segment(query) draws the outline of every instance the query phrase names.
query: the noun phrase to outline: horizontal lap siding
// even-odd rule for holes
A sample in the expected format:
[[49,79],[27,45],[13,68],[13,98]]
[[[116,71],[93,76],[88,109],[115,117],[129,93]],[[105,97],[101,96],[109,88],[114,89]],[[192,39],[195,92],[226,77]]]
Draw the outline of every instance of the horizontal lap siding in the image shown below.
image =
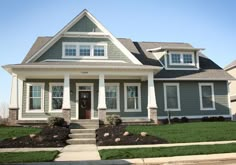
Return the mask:
[[[54,45],[41,56],[38,58],[36,62],[38,62],[50,59],[62,59],[62,43],[65,42],[105,42],[107,43],[108,59],[111,60],[122,60],[129,63],[132,63],[126,55],[122,53],[120,49],[115,46],[109,39],[101,38],[74,38],[62,37],[61,39],[57,41]],[[72,60],[71,57],[70,60]]]
[[[176,116],[184,116],[205,115],[229,115],[228,101],[227,92],[227,82],[214,82],[215,103],[216,110],[200,110],[200,105],[199,88],[198,83],[200,82],[191,81],[193,82],[182,81],[184,82],[178,82],[180,86],[180,97],[181,111],[176,111],[171,112],[171,115]],[[166,116],[167,114],[168,113],[164,111],[164,95],[163,82],[157,81],[155,83],[155,88],[157,97],[156,98],[158,106],[158,116]]]

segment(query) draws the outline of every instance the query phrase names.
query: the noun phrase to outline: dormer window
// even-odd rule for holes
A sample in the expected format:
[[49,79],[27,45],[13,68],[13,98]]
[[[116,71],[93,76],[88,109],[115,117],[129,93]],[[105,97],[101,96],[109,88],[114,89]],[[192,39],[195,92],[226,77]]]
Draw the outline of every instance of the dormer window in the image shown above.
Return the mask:
[[63,58],[88,59],[106,59],[107,57],[107,44],[105,43],[90,43],[72,42],[64,42],[63,45],[63,50],[62,56]]
[[170,64],[173,65],[194,65],[194,54],[191,52],[186,52],[182,53],[178,52],[171,52],[170,55]]

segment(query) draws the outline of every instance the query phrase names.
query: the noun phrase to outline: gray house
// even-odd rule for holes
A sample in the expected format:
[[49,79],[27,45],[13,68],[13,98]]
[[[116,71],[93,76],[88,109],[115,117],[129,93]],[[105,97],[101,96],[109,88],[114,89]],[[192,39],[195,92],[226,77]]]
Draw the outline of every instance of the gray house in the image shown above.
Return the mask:
[[11,64],[2,67],[12,75],[12,82],[11,97],[9,111],[9,117],[12,124],[23,123],[38,123],[45,122],[49,116],[55,116],[64,117],[66,121],[70,122],[77,121],[81,119],[87,119],[104,121],[106,116],[112,114],[119,114],[124,121],[152,121],[156,123],[158,119],[163,119],[167,117],[167,112],[170,111],[173,117],[187,117],[191,119],[201,118],[205,116],[223,116],[227,118],[231,117],[229,106],[228,87],[228,80],[233,78],[216,64],[201,53],[202,48],[195,48],[187,43],[157,42],[135,42],[130,39],[114,37],[99,21],[85,9],[54,36],[50,37],[38,37],[30,50],[24,59],[21,64]]

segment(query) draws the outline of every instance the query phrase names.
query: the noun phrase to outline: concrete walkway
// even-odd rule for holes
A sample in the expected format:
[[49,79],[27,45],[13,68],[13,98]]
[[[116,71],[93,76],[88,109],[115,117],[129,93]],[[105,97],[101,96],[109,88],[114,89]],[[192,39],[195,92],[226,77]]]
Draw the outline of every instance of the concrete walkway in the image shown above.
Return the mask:
[[57,150],[61,152],[63,148],[61,147],[57,147],[59,148],[0,148],[0,153],[3,152],[26,152],[41,151],[53,151]]
[[63,148],[60,152],[61,152],[58,157],[58,158],[55,159],[55,161],[78,161],[95,160],[101,160],[100,156],[98,152],[97,147],[95,144],[86,144],[82,145],[69,145]]
[[236,141],[216,141],[214,142],[201,142],[185,143],[180,143],[164,144],[158,144],[142,145],[128,145],[112,146],[97,146],[98,150],[107,149],[117,149],[134,148],[142,148],[159,147],[167,147],[182,146],[199,145],[206,145],[223,144],[236,143]]

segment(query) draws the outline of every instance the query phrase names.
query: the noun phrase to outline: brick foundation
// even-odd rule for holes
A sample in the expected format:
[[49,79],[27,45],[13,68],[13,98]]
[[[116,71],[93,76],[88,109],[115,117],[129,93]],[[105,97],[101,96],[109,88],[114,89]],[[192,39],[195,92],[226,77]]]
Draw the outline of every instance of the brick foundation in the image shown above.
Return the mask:
[[63,115],[64,120],[68,123],[66,124],[70,124],[71,120],[71,110],[69,109],[62,109]]
[[158,124],[157,113],[157,108],[149,108],[150,118],[150,120],[156,124]]
[[98,109],[99,122],[100,124],[104,124],[106,121],[106,109]]
[[9,108],[9,115],[8,119],[9,125],[17,125],[18,115],[18,108]]

